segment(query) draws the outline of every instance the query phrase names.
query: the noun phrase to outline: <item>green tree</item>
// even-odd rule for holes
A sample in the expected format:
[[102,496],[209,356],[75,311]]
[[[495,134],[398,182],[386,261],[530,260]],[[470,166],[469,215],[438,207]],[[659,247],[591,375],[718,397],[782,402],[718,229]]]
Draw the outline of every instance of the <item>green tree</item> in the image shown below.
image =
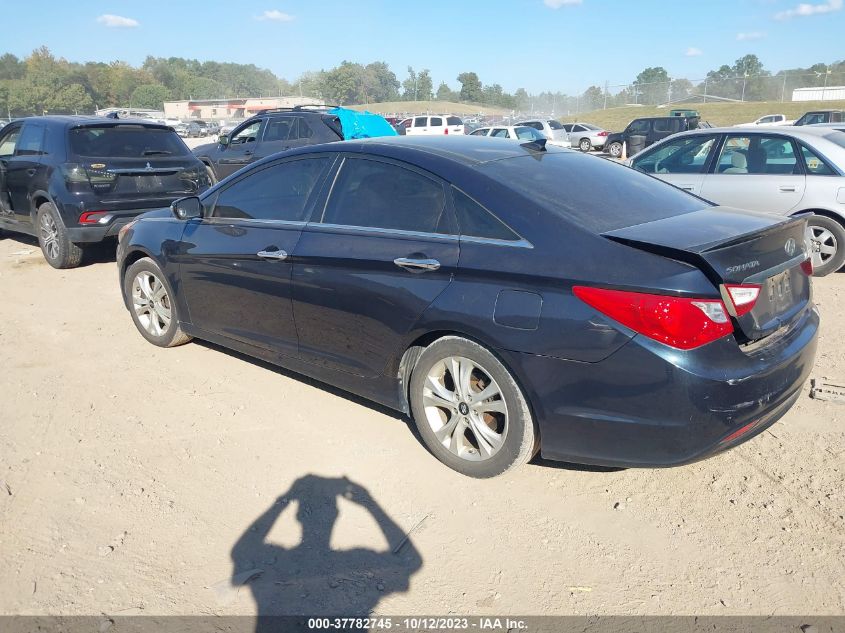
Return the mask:
[[649,67],[640,72],[633,83],[638,97],[638,102],[642,104],[649,104],[654,105],[666,102],[670,83],[670,79],[667,71],[662,67]]
[[131,103],[132,107],[161,110],[163,107],[163,102],[170,99],[170,94],[168,89],[164,86],[160,84],[145,84],[136,88],[131,95]]
[[417,90],[418,100],[431,100],[433,96],[433,83],[429,69],[423,69],[417,76]]
[[93,109],[94,103],[91,97],[82,85],[78,84],[70,84],[61,88],[47,97],[44,105],[47,111],[53,113],[62,113],[75,114],[90,113]]
[[14,55],[9,53],[0,56],[0,80],[16,79],[20,79],[24,77],[26,70],[26,65]]
[[442,101],[456,101],[459,99],[459,95],[449,88],[449,87],[445,82],[441,82],[436,93],[436,99]]
[[417,101],[418,91],[417,75],[412,66],[408,66],[408,78],[402,82],[403,92],[403,99],[407,101]]
[[374,62],[369,64],[365,68],[365,80],[368,90],[370,101],[377,102],[394,101],[398,99],[400,84],[396,76],[385,62]]
[[604,104],[604,91],[599,86],[591,86],[582,94],[580,101],[580,110],[597,110],[602,108]]
[[478,75],[474,72],[463,72],[458,75],[457,80],[461,85],[460,96],[461,100],[477,103],[481,102],[482,98],[482,85]]

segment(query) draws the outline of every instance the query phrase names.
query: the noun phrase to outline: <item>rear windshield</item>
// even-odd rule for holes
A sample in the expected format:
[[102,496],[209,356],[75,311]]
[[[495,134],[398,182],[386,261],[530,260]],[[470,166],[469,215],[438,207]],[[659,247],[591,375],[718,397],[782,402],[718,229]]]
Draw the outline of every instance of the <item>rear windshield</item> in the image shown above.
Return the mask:
[[596,233],[600,233],[697,211],[709,207],[708,203],[657,179],[603,159],[578,155],[567,152],[528,156],[489,162],[480,168],[496,180],[507,183],[516,191],[563,218]]
[[127,125],[106,127],[92,127],[74,128],[69,131],[70,150],[72,155],[88,157],[143,158],[153,156],[184,156],[190,153],[187,147],[173,130],[169,130]]
[[563,125],[559,122],[555,120],[549,120],[548,123],[549,127],[553,130],[564,130]]
[[845,128],[841,129],[837,128],[835,133],[833,133],[826,135],[827,139],[835,143],[841,147],[845,148]]

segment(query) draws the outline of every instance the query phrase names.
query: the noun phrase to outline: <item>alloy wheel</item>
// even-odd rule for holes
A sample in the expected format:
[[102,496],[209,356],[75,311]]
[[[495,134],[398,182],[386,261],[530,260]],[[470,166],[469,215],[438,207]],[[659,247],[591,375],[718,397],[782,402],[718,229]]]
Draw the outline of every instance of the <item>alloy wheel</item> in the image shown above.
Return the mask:
[[140,324],[149,334],[159,337],[164,335],[170,325],[172,317],[170,300],[164,285],[154,274],[142,270],[134,279],[132,285],[132,296],[133,308]]
[[589,152],[591,148],[591,142],[587,139],[582,139],[580,143],[580,148],[582,152]]
[[426,419],[438,441],[453,454],[468,461],[483,461],[496,455],[503,445],[508,431],[508,411],[503,392],[487,370],[476,362],[462,356],[450,356],[436,363],[427,374],[422,395]]
[[814,226],[810,225],[811,241],[811,254],[813,266],[816,269],[820,268],[836,255],[838,246],[835,235],[829,230],[821,226]]
[[56,260],[59,256],[59,245],[58,228],[54,219],[50,213],[43,213],[40,222],[40,231],[43,247],[49,259]]

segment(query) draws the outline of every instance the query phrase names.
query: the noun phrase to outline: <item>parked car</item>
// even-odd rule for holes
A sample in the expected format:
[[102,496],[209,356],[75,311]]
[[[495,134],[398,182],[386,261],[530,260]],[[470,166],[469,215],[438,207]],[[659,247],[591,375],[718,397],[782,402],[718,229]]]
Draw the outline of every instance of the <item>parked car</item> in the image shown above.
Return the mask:
[[434,116],[418,116],[407,119],[408,123],[405,127],[405,134],[409,136],[424,135],[464,135],[464,123],[460,117],[449,115],[436,115]]
[[769,114],[771,115],[766,115],[759,118],[754,122],[735,125],[734,127],[761,126],[774,126],[791,125],[796,122],[787,119],[786,115],[782,114]]
[[533,128],[525,126],[495,126],[493,127],[482,127],[477,129],[470,133],[470,136],[485,136],[489,137],[528,141],[541,140],[547,140],[545,135]]
[[2,128],[4,127],[10,123],[10,120],[6,119],[0,119],[0,130],[4,129]]
[[796,126],[810,125],[824,123],[840,123],[845,121],[845,110],[838,110],[833,109],[829,110],[820,110],[810,111],[801,116],[794,124]]
[[208,173],[213,182],[221,180],[247,165],[269,155],[290,149],[344,139],[344,125],[341,121],[341,116],[350,120],[353,128],[373,126],[377,134],[395,134],[393,128],[380,116],[365,112],[361,113],[352,110],[305,107],[268,110],[245,121],[233,129],[231,134],[221,134],[217,143],[207,144],[194,148],[193,152],[207,167]]
[[550,145],[567,148],[572,146],[568,133],[564,127],[559,121],[552,119],[548,119],[536,120],[530,120],[515,122],[514,125],[530,127],[541,132],[547,138]]
[[789,216],[812,212],[809,222],[810,246],[815,274],[822,276],[840,269],[845,261],[845,146],[845,134],[833,128],[805,126],[779,128],[763,132],[757,128],[715,128],[681,133],[635,156],[630,162],[631,166],[719,204]]
[[667,137],[679,132],[698,128],[701,122],[699,117],[669,116],[667,117],[646,117],[635,119],[620,133],[611,133],[606,137],[605,148],[612,157],[617,158],[622,155],[623,143],[630,143],[631,136],[645,136],[645,148]]
[[207,123],[207,134],[210,136],[215,136],[219,135],[220,131],[220,124],[216,121],[211,121]]
[[586,152],[593,150],[599,150],[604,148],[609,132],[597,126],[587,123],[567,123],[562,126],[567,133],[572,147],[578,147],[581,151]]
[[171,126],[173,130],[177,133],[178,136],[185,138],[189,136],[189,130],[187,124],[183,122],[180,122]]
[[199,128],[199,136],[204,137],[209,135],[209,127],[207,122],[202,120],[198,120],[194,121]]
[[71,268],[80,264],[83,246],[117,236],[119,228],[144,211],[168,205],[177,198],[203,192],[210,184],[203,166],[192,154],[171,128],[158,124],[93,117],[45,116],[15,121],[0,131],[0,229],[37,236],[47,263],[56,268]]
[[244,123],[244,118],[239,120],[231,120],[220,124],[219,134],[230,135],[233,130],[238,127]]
[[260,161],[202,195],[186,198],[129,224],[120,237],[118,264],[124,302],[141,336],[164,348],[198,337],[289,368],[413,416],[422,439],[434,456],[465,475],[489,478],[527,461],[539,450],[548,459],[619,466],[675,465],[701,459],[747,440],[779,419],[799,396],[813,364],[819,316],[811,300],[804,239],[807,220],[723,209],[616,163],[551,147],[459,136],[375,139],[304,147]]
[[198,138],[202,137],[206,135],[204,128],[196,121],[188,121],[184,123],[185,129],[185,136],[188,138]]

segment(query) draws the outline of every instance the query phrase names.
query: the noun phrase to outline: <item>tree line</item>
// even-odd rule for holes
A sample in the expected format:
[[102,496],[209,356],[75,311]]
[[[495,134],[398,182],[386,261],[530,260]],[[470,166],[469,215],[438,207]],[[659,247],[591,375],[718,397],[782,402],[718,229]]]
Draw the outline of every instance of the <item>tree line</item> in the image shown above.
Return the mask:
[[702,95],[741,100],[780,100],[797,87],[845,84],[845,61],[771,73],[754,54],[712,70],[700,81],[671,77],[665,67],[644,68],[630,84],[613,87],[593,85],[580,94],[547,91],[531,95],[523,87],[510,94],[498,83],[484,84],[476,72],[459,72],[452,87],[442,80],[435,90],[430,70],[408,67],[401,81],[384,61],[362,64],[345,60],[332,69],[304,73],[293,82],[276,76],[272,71],[252,65],[148,56],[139,68],[120,61],[78,63],[55,57],[47,47],[40,47],[23,60],[8,52],[0,57],[0,115],[15,116],[46,113],[91,113],[95,108],[124,107],[160,109],[164,100],[300,95],[312,97],[321,102],[343,105],[401,101],[457,101],[516,110],[561,113],[580,112],[635,103],[654,105]]

